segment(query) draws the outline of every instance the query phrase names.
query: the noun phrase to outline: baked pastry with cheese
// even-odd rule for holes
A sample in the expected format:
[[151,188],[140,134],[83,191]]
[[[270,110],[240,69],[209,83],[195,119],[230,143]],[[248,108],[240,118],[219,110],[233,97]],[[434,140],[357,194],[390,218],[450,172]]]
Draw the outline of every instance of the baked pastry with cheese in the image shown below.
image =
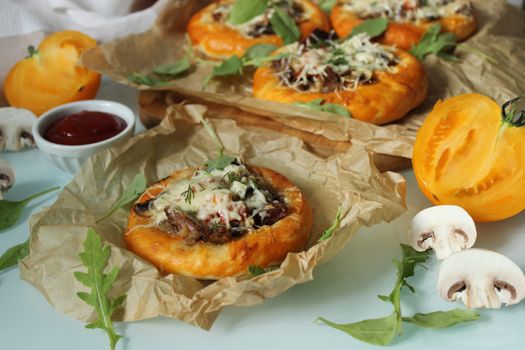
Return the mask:
[[223,59],[235,54],[241,57],[247,49],[256,44],[267,43],[279,46],[283,45],[282,39],[274,33],[270,20],[275,12],[273,4],[284,10],[289,16],[295,20],[303,38],[307,37],[315,28],[329,29],[330,25],[328,19],[318,6],[309,0],[268,0],[269,5],[264,13],[242,24],[232,24],[228,19],[235,0],[219,0],[209,5],[198,12],[191,18],[187,28],[188,34],[194,46],[201,52],[211,58]]
[[366,33],[356,35],[343,41],[338,40],[336,34],[316,31],[303,43],[294,43],[279,49],[274,53],[276,60],[258,68],[254,74],[253,93],[255,97],[285,103],[309,102],[314,100],[323,99],[325,103],[342,104],[351,114],[353,118],[379,125],[394,121],[400,118],[423,101],[427,94],[428,83],[422,64],[414,57],[406,52],[372,42]]
[[164,273],[172,273],[204,279],[214,279],[241,274],[252,264],[263,267],[281,263],[289,252],[295,252],[304,250],[312,227],[312,213],[303,193],[284,176],[270,169],[256,166],[247,166],[236,160],[222,169],[190,168],[177,171],[146,190],[137,201],[131,211],[124,239],[128,249],[153,264]]
[[378,40],[385,45],[391,45],[408,51],[413,45],[417,44],[425,32],[432,24],[440,23],[442,31],[453,33],[460,42],[472,35],[476,30],[477,24],[471,3],[467,0],[387,0],[380,1],[371,0],[338,0],[331,13],[331,21],[334,29],[340,37],[345,37],[351,33],[353,29],[363,21],[367,19],[383,17],[389,19],[389,24],[385,33]]

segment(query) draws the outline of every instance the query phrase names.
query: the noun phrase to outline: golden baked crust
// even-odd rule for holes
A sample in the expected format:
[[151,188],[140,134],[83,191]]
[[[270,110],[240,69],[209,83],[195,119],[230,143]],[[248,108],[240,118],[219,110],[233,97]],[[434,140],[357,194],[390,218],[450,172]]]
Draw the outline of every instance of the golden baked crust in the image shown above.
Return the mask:
[[[198,12],[191,18],[187,28],[188,34],[194,46],[208,57],[222,59],[235,54],[241,57],[247,49],[256,44],[266,43],[281,46],[283,43],[280,37],[274,34],[269,35],[265,34],[255,38],[249,37],[244,35],[237,30],[219,21],[213,19],[212,14],[217,7],[221,4],[229,4],[234,2],[234,0],[223,0],[212,3]],[[320,8],[309,0],[295,0],[303,5],[307,19],[297,24],[303,38],[307,37],[314,29],[319,28],[327,31],[330,27],[329,21]]]
[[[459,41],[465,40],[473,34],[477,28],[477,23],[474,16],[469,17],[459,14],[454,14],[437,20],[427,21],[421,23],[399,22],[390,21],[386,32],[379,38],[379,42],[383,44],[393,46],[405,50],[409,50],[413,45],[417,44],[423,35],[430,26],[437,23],[441,25],[442,31],[453,33]],[[333,28],[340,37],[345,37],[350,34],[355,27],[364,21],[355,14],[344,8],[342,2],[340,1],[333,7],[330,18]]]
[[[256,166],[248,166],[250,171],[260,176],[277,192],[283,197],[287,210],[287,216],[270,226],[263,226],[227,243],[221,244],[212,244],[200,241],[192,245],[186,244],[180,235],[167,233],[157,226],[143,227],[150,224],[150,218],[137,215],[134,210],[131,211],[124,240],[127,248],[131,251],[155,265],[159,270],[165,273],[172,273],[204,279],[218,279],[224,277],[237,275],[247,271],[248,266],[253,265],[264,267],[282,262],[288,253],[304,250],[312,227],[312,213],[303,193],[284,176],[270,169]],[[174,172],[167,178],[160,181],[146,190],[136,203],[141,203],[156,196],[170,183],[191,177],[196,168],[188,168]]]
[[273,67],[268,64],[257,69],[254,75],[253,90],[254,96],[258,98],[291,104],[298,102],[309,102],[316,99],[323,99],[328,103],[342,104],[349,110],[353,118],[379,125],[394,121],[401,118],[408,112],[423,102],[427,95],[428,84],[424,69],[420,62],[413,56],[401,50],[394,50],[399,61],[393,72],[381,71],[374,73],[374,82],[370,84],[359,84],[355,90],[347,91],[317,92],[299,91],[293,88],[282,85]]

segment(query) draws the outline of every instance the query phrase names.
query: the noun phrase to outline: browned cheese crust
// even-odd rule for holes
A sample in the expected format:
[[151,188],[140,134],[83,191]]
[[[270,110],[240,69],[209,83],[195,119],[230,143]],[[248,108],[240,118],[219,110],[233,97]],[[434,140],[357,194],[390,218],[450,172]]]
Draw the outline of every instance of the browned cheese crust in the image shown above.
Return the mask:
[[[263,226],[227,243],[221,244],[213,244],[200,241],[192,245],[186,244],[181,236],[164,231],[157,226],[144,226],[151,224],[149,217],[137,215],[133,209],[130,214],[124,240],[127,248],[134,253],[150,262],[164,273],[171,273],[203,279],[217,279],[240,274],[247,271],[249,265],[257,265],[263,267],[281,263],[289,252],[298,252],[304,250],[312,227],[312,213],[303,193],[284,176],[270,169],[250,165],[249,170],[261,176],[275,191],[281,195],[288,210],[287,216],[270,226]],[[196,168],[188,168],[173,172],[169,177],[153,185],[140,197],[136,203],[141,203],[156,196],[170,183],[191,177]]]
[[349,91],[317,92],[299,91],[291,87],[283,86],[273,67],[269,64],[257,69],[254,76],[253,89],[254,96],[258,98],[291,104],[298,102],[309,102],[316,99],[323,99],[329,103],[341,104],[346,107],[354,119],[368,122],[378,125],[387,123],[397,120],[424,101],[427,95],[428,83],[422,64],[413,56],[401,50],[396,50],[395,54],[399,60],[397,66],[393,72],[374,72],[374,82],[370,84],[360,84],[355,90]]

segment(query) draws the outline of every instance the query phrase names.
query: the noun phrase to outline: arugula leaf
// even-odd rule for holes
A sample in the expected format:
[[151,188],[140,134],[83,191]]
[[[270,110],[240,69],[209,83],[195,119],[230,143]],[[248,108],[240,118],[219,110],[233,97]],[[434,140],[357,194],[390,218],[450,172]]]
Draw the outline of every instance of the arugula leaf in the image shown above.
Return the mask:
[[117,277],[120,269],[114,266],[107,275],[103,272],[107,265],[111,252],[110,246],[103,246],[101,239],[97,233],[90,227],[88,233],[83,245],[85,250],[79,254],[81,260],[83,264],[87,269],[87,273],[78,271],[74,272],[74,277],[85,286],[90,289],[90,293],[82,292],[78,292],[77,296],[95,309],[98,318],[96,322],[86,325],[86,328],[92,329],[99,328],[107,332],[110,342],[110,348],[114,350],[117,343],[122,336],[117,334],[114,329],[111,317],[116,310],[121,306],[127,295],[120,296],[112,300],[108,298],[107,294],[111,288]]
[[306,108],[317,111],[321,111],[338,115],[351,118],[351,113],[343,106],[338,104],[328,103],[323,103],[326,101],[320,97],[319,99],[315,99],[309,102],[297,102],[293,104],[300,107]]
[[416,314],[411,317],[404,317],[401,319],[405,322],[414,324],[420,327],[429,328],[446,328],[461,323],[472,321],[479,319],[480,314],[474,310],[457,308],[449,311],[439,311],[425,314],[419,313]]
[[265,58],[278,48],[276,45],[264,43],[256,44],[252,46],[247,50],[242,59],[244,64],[249,65],[249,62],[259,60]]
[[396,335],[398,323],[396,314],[392,313],[391,315],[383,318],[371,319],[349,324],[337,324],[320,317],[317,319],[332,327],[338,329],[347,333],[353,337],[364,342],[376,345],[388,345]]
[[388,20],[385,18],[377,18],[375,19],[368,19],[364,21],[355,27],[353,29],[349,37],[351,37],[361,33],[367,33],[372,39],[381,35],[387,30],[388,24]]
[[129,204],[137,199],[146,189],[147,181],[145,175],[142,173],[138,173],[133,179],[130,183],[125,189],[122,195],[112,208],[106,215],[101,218],[97,220],[97,223],[101,222],[109,217],[115,213],[119,209]]
[[268,6],[268,0],[236,0],[231,10],[229,18],[229,23],[236,25],[242,24],[264,13]]
[[269,55],[278,48],[276,45],[262,43],[264,44],[256,44],[250,47],[240,59],[236,54],[223,61],[217,66],[214,69],[212,73],[205,78],[204,83],[204,87],[206,87],[212,79],[219,77],[234,76],[242,75],[245,67],[251,66],[258,67],[270,61],[277,60],[289,55],[285,53],[272,56]]
[[459,58],[446,52],[453,49],[457,46],[457,38],[451,33],[441,33],[441,27],[439,24],[435,24],[430,26],[418,43],[411,48],[409,52],[420,60],[424,60],[425,57],[431,54],[434,54],[446,60],[453,61],[459,61]]
[[212,79],[219,77],[233,76],[238,75],[242,75],[243,71],[243,63],[237,55],[234,55],[229,58],[225,60],[219,65],[214,68],[211,74],[206,77],[204,81],[204,86],[207,86]]
[[210,172],[216,169],[221,170],[222,170],[227,166],[231,164],[236,158],[232,156],[220,153],[218,157],[214,159],[210,159],[209,161],[205,163],[206,166],[208,171]]
[[56,190],[61,187],[55,187],[30,196],[23,200],[19,201],[0,200],[0,231],[11,227],[17,222],[21,215],[24,208],[33,200],[39,197],[48,193]]
[[174,77],[179,75],[185,72],[191,68],[191,64],[190,55],[185,55],[183,58],[171,64],[160,65],[155,67],[153,70],[153,73],[161,75],[170,77]]
[[133,73],[127,76],[128,80],[140,85],[153,86],[166,84],[172,79],[189,70],[192,64],[190,54],[187,54],[182,58],[170,64],[159,65],[153,68],[152,72],[145,74],[137,73]]
[[270,20],[270,22],[274,31],[283,41],[285,45],[290,44],[299,40],[300,36],[300,32],[295,22],[286,12],[279,8],[275,8],[275,11]]
[[426,262],[429,257],[429,252],[418,252],[408,245],[401,244],[403,256],[402,261],[394,260],[393,262],[397,270],[397,276],[395,285],[389,296],[381,295],[377,297],[386,302],[390,302],[394,307],[394,312],[390,315],[384,318],[366,320],[349,324],[338,324],[328,321],[323,318],[317,318],[330,326],[343,331],[355,338],[368,343],[379,345],[387,345],[392,341],[396,334],[400,335],[402,332],[402,322],[412,323],[418,326],[428,328],[443,328],[452,326],[461,323],[477,320],[480,316],[476,311],[464,309],[456,309],[448,311],[439,311],[426,314],[418,313],[410,317],[402,317],[400,301],[401,288],[405,286],[415,293],[414,288],[407,283],[406,279],[413,276],[417,265]]
[[332,224],[328,229],[324,231],[320,238],[318,239],[318,243],[326,240],[332,237],[334,231],[339,227],[341,219],[342,207],[343,206],[339,206],[336,216],[333,223]]
[[319,7],[325,12],[330,13],[335,4],[336,4],[337,0],[319,0],[318,3]]
[[139,73],[133,73],[127,77],[127,79],[137,84],[143,85],[152,86],[156,85],[162,82],[160,79],[154,78],[150,76],[141,74]]
[[260,266],[256,265],[252,265],[248,266],[248,271],[252,277],[255,277],[263,274],[266,273],[266,270]]
[[321,111],[323,111],[329,113],[336,114],[344,117],[351,118],[351,114],[343,105],[330,103],[326,103],[322,105],[321,106]]
[[18,261],[26,257],[29,253],[29,239],[23,243],[14,246],[5,251],[3,255],[0,258],[0,271],[2,271],[18,264]]
[[[355,335],[345,329],[353,330],[357,339],[374,344],[382,345],[386,345],[391,342],[396,334],[402,334],[402,320],[400,298],[401,290],[403,286],[407,286],[414,292],[413,288],[406,282],[406,278],[413,276],[416,265],[426,261],[429,257],[429,252],[418,252],[408,245],[401,244],[401,248],[403,253],[403,257],[401,261],[395,260],[393,262],[397,270],[397,276],[395,285],[391,292],[388,296],[380,295],[378,297],[385,302],[389,302],[394,306],[394,311],[391,315],[381,319],[377,319],[367,320],[348,325],[339,325],[339,327],[334,327],[345,331],[352,336]],[[356,329],[361,331],[362,332],[355,331]]]

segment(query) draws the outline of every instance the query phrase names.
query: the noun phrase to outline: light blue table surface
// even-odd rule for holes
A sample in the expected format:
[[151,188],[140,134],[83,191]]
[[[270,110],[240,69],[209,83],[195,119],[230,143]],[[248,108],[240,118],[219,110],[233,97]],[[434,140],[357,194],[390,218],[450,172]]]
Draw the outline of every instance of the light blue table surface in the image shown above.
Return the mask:
[[[210,331],[205,331],[176,320],[160,318],[125,324],[117,324],[117,330],[126,337],[118,345],[117,349],[240,349],[244,350],[269,349],[377,349],[378,347],[362,343],[339,331],[313,322],[318,315],[340,323],[348,323],[367,318],[383,317],[391,313],[391,306],[377,299],[376,294],[389,294],[395,279],[395,270],[390,260],[400,257],[399,243],[406,242],[406,232],[409,221],[418,211],[431,205],[418,190],[412,171],[406,171],[408,211],[392,223],[362,229],[339,255],[316,270],[313,281],[296,286],[283,294],[260,305],[248,308],[231,307],[224,310]],[[56,312],[36,289],[19,278],[19,269],[14,268],[0,274],[0,349],[78,349],[109,349],[107,337],[101,330],[86,330],[83,323]],[[388,348],[405,350],[436,349],[525,349],[525,303],[499,310],[482,310],[480,321],[443,330],[428,330],[405,324],[403,335],[397,338]],[[18,180],[6,197],[15,200],[56,185],[65,186],[72,177],[58,170],[36,149],[17,153],[2,153],[0,157],[7,159],[14,168]],[[525,269],[525,212],[503,222],[478,225],[477,247],[495,250],[506,255]],[[402,295],[403,314],[451,309],[462,305],[442,301],[436,291],[438,263],[433,257],[426,270],[419,268],[411,282],[418,291],[414,296],[405,290]],[[39,212],[40,208],[53,202],[55,195],[51,194],[30,204],[15,227],[0,233],[0,253],[28,237],[28,219],[31,214]],[[137,110],[135,91],[108,81],[104,81],[98,97],[122,102]],[[144,130],[139,124],[138,132]]]

